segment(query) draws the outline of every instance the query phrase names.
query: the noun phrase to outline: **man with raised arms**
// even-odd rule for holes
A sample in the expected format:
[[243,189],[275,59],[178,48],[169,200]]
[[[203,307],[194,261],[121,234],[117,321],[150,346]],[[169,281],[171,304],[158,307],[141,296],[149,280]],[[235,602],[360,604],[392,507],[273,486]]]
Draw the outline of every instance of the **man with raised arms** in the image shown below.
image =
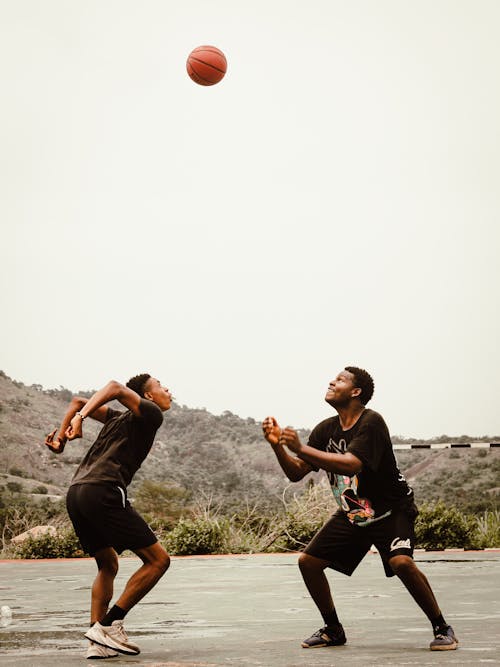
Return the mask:
[[324,570],[329,567],[350,576],[374,543],[378,550],[387,576],[397,575],[432,624],[434,638],[429,645],[431,650],[456,650],[458,641],[451,626],[446,623],[427,579],[413,561],[414,537],[414,522],[418,512],[414,502],[413,493],[397,466],[388,429],[381,415],[365,406],[373,395],[374,382],[364,369],[348,366],[330,383],[324,400],[339,413],[319,423],[312,431],[307,444],[301,443],[296,431],[290,428],[281,429],[274,417],[267,417],[263,423],[264,436],[271,445],[282,469],[291,481],[299,481],[311,471],[321,469],[326,471],[339,508],[313,538],[299,558],[299,565],[305,584],[323,619],[325,625],[302,643],[303,648],[313,648],[344,645],[347,640],[339,619]]
[[[142,374],[131,378],[125,386],[113,380],[89,399],[74,397],[59,427],[46,437],[45,443],[51,451],[61,454],[68,439],[82,438],[82,424],[88,416],[104,425],[74,474],[66,498],[68,513],[84,550],[95,558],[98,571],[92,587],[90,620],[92,627],[84,634],[91,642],[86,658],[107,658],[122,654],[137,655],[140,648],[129,639],[123,627],[123,618],[153,587],[169,567],[170,557],[142,517],[136,512],[127,499],[127,487],[151,449],[155,435],[163,420],[163,412],[170,408],[172,395],[159,381],[148,374]],[[130,578],[114,606],[108,609],[113,593],[113,583],[118,570],[118,554],[128,548],[140,557],[143,564]],[[119,401],[127,410],[121,412],[106,405],[113,400]]]

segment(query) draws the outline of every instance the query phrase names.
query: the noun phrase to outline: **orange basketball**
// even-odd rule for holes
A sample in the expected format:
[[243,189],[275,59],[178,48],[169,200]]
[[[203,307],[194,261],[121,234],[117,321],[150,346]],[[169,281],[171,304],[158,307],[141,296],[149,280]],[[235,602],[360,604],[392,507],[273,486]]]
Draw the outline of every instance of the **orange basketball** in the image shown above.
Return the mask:
[[188,74],[193,81],[200,85],[209,86],[216,84],[221,81],[225,74],[227,69],[227,62],[224,53],[214,46],[205,45],[195,48],[189,55],[187,59],[186,66]]

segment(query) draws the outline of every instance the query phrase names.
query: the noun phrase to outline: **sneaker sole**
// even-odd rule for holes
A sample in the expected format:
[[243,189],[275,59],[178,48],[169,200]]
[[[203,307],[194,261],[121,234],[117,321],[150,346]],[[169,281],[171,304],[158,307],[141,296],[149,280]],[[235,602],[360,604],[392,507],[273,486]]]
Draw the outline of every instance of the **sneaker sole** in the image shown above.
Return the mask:
[[319,648],[333,648],[341,646],[344,646],[346,642],[341,643],[343,644],[322,644],[310,645],[303,643],[301,645],[302,648],[310,649]]
[[448,645],[436,646],[431,646],[430,649],[432,651],[456,650],[458,647],[458,642],[456,642],[456,643]]
[[105,643],[97,639],[92,635],[91,636],[89,631],[83,635],[88,639],[99,645],[118,652],[125,655],[138,655],[140,652],[140,650],[136,651],[129,649],[125,649],[116,645],[111,645],[111,640],[109,643]]

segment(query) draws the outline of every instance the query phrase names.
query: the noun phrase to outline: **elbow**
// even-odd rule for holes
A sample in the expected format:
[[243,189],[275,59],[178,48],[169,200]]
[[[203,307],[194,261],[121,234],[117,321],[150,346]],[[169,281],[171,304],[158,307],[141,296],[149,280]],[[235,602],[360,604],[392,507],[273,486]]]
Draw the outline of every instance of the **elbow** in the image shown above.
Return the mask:
[[122,398],[126,388],[123,384],[115,380],[110,380],[101,391],[104,393],[105,398],[105,402],[113,400],[119,400]]
[[122,384],[115,380],[111,380],[107,383],[106,388],[106,390],[115,397],[117,397],[121,394],[124,387]]
[[352,464],[347,467],[345,473],[343,474],[347,474],[349,477],[353,477],[353,476],[358,474],[362,470],[362,466],[356,464]]
[[87,403],[87,399],[83,398],[84,397],[74,396],[71,402],[71,406],[77,410],[77,411],[82,409],[85,405]]

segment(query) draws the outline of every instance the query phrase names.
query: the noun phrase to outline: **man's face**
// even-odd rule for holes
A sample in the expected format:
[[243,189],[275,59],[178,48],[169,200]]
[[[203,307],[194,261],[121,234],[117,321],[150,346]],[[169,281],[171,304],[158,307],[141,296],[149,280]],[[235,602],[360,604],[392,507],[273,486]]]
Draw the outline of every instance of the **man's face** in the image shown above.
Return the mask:
[[330,381],[325,397],[326,402],[333,407],[339,407],[348,405],[352,399],[358,396],[361,392],[360,388],[354,386],[354,375],[348,371],[342,370],[334,380]]
[[159,380],[151,377],[147,382],[145,387],[144,396],[155,403],[163,411],[170,409],[172,396],[169,390],[165,387],[163,387]]

